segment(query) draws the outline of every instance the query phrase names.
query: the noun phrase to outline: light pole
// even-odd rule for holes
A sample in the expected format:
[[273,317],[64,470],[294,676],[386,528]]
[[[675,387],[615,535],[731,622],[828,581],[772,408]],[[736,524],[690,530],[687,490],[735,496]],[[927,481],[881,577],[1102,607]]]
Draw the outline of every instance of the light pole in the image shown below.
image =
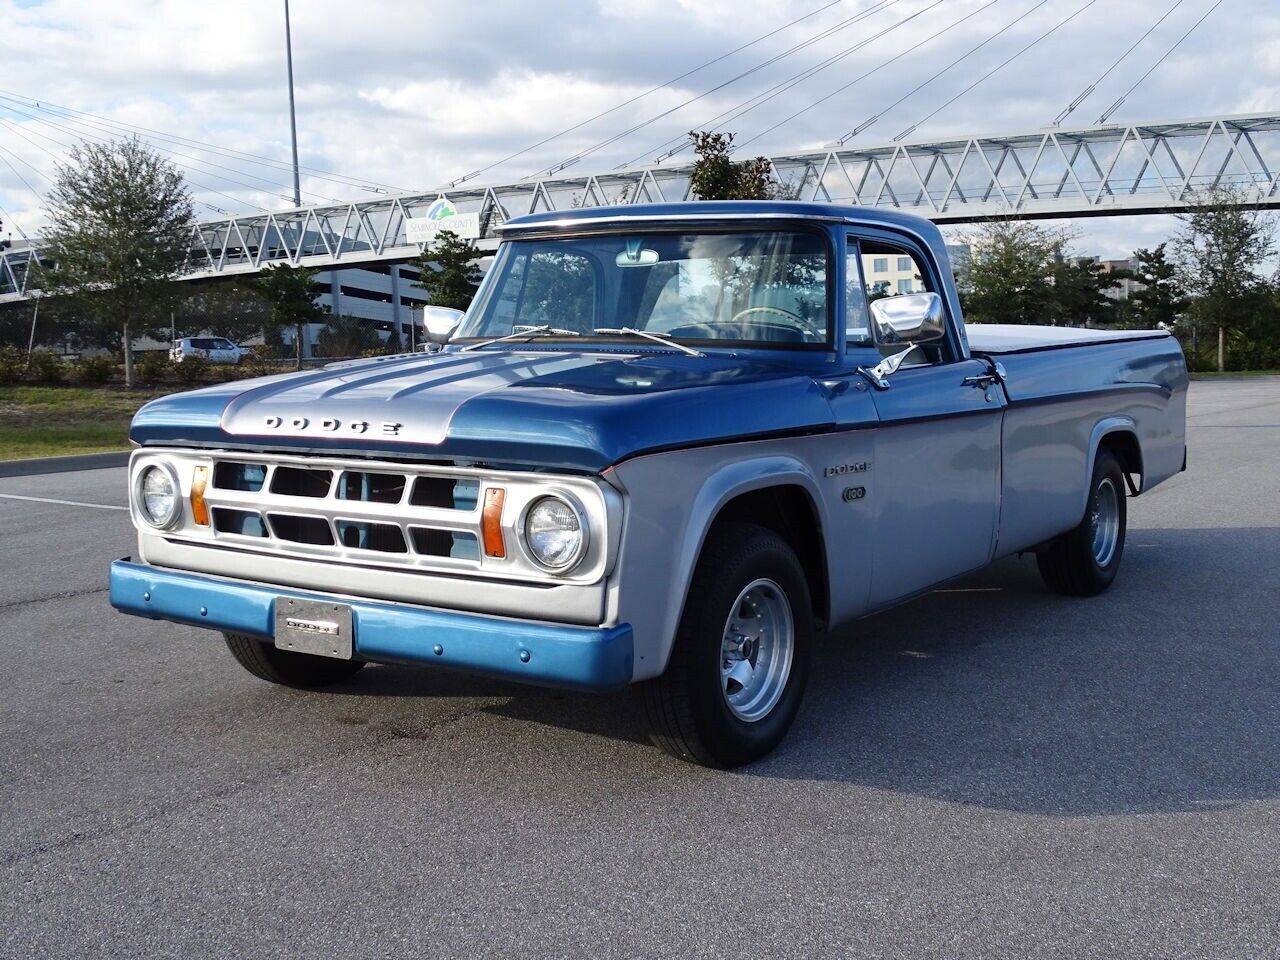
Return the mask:
[[299,166],[296,119],[291,42],[291,36],[288,0],[284,0],[284,5],[286,36],[286,49],[290,118],[292,149],[294,200],[295,206],[301,206]]

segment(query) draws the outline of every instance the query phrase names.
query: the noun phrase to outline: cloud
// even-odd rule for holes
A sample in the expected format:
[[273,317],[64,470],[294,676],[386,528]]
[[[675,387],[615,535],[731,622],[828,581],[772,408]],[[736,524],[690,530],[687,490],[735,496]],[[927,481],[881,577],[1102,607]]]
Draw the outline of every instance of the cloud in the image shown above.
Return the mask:
[[[553,4],[498,0],[480,3],[302,0],[292,5],[300,148],[304,165],[403,188],[427,189],[485,165],[691,70],[823,5],[823,0],[572,0]],[[160,142],[188,171],[199,201],[220,209],[279,208],[292,189],[280,5],[240,0],[197,5],[179,0],[51,0],[41,3],[0,0],[0,57],[6,90],[276,161],[274,165],[217,153],[192,142]],[[809,69],[812,76],[735,120],[732,128],[744,140],[831,95],[751,145],[752,152],[817,146],[853,128],[1029,10],[1027,17],[892,110],[855,142],[881,143],[931,112],[1086,1],[995,0],[946,0],[901,28],[887,29],[933,0],[900,0],[854,24],[841,25],[873,0],[846,0],[487,174],[486,180],[519,179],[638,124],[644,128],[602,149],[574,168],[587,172],[654,155],[655,148]],[[1163,12],[1144,0],[1104,0],[921,125],[914,137],[1027,130],[1044,126]],[[1217,12],[1128,99],[1115,118],[1149,120],[1275,109],[1280,90],[1280,19],[1271,0],[1235,0]],[[40,194],[67,142],[119,132],[107,122],[94,126],[0,100],[0,205],[30,232],[41,223]],[[1183,3],[1070,118],[1083,125],[1125,90],[1205,11],[1208,0]],[[1154,218],[1084,222],[1079,248],[1112,255],[1157,240],[1169,221]],[[312,170],[302,177],[308,200],[362,197],[368,193]],[[975,15],[912,52],[907,48],[970,13]],[[789,54],[787,49],[838,26],[830,35]]]

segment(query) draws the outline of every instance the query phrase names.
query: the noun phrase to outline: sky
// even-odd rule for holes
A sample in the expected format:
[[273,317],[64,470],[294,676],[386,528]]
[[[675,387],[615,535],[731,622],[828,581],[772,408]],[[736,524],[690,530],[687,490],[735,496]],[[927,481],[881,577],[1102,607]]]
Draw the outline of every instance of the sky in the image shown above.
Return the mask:
[[[820,147],[878,112],[1001,28],[1014,24],[960,64],[895,107],[853,142],[874,146],[932,113],[911,138],[1028,131],[1045,126],[1174,4],[1174,0],[737,0],[487,0],[483,3],[295,0],[291,6],[298,129],[305,201],[368,199],[372,189],[428,190],[520,151],[606,110],[624,106],[482,174],[474,183],[514,181],[660,116],[574,165],[585,174],[657,156],[657,147],[864,40],[864,46],[733,122],[740,142],[754,137],[950,23],[956,27],[750,143],[750,153]],[[0,206],[5,232],[39,233],[44,195],[69,146],[83,137],[105,138],[130,125],[263,158],[221,155],[193,142],[156,141],[187,172],[200,216],[290,207],[289,128],[282,1],[0,0]],[[1225,0],[1127,99],[1110,122],[1149,121],[1280,109],[1280,5],[1274,0]],[[1216,0],[1183,0],[1070,117],[1065,126],[1088,124],[1147,71]],[[1076,220],[1076,252],[1114,258],[1161,241],[1177,226],[1168,216]],[[943,110],[946,101],[1076,10],[1078,16]],[[747,43],[751,45],[683,78],[686,73]],[[794,45],[813,38],[809,46],[768,63]],[[863,11],[868,17],[821,36]],[[876,33],[915,14],[914,18],[880,37]]]

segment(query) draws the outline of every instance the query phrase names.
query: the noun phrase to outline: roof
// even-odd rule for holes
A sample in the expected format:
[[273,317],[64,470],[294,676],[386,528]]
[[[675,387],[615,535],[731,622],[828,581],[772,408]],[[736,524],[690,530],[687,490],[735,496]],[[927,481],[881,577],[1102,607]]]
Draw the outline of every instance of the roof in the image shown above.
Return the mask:
[[914,215],[859,206],[776,200],[698,201],[674,203],[622,204],[537,213],[513,218],[502,226],[503,234],[614,222],[624,223],[642,220],[733,219],[758,217],[768,219],[783,217],[880,225],[905,229],[941,243],[941,236],[934,223]]

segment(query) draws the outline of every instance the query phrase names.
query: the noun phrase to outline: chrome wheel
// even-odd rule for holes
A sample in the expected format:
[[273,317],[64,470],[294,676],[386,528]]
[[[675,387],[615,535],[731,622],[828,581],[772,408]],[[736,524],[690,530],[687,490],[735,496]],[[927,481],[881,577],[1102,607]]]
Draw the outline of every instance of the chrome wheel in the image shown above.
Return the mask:
[[770,713],[782,695],[791,671],[795,642],[794,622],[790,604],[781,587],[770,579],[757,579],[743,589],[732,607],[723,633],[721,661],[721,686],[727,704],[734,715],[745,722],[756,722]]
[[1092,550],[1095,561],[1101,567],[1107,567],[1113,558],[1118,544],[1120,524],[1120,494],[1111,478],[1106,476],[1100,483],[1095,494],[1094,505],[1090,519],[1092,531]]

